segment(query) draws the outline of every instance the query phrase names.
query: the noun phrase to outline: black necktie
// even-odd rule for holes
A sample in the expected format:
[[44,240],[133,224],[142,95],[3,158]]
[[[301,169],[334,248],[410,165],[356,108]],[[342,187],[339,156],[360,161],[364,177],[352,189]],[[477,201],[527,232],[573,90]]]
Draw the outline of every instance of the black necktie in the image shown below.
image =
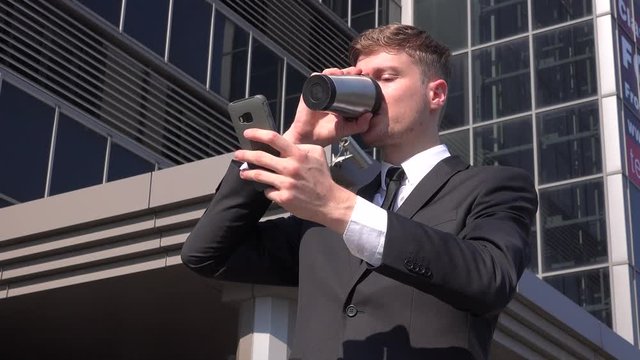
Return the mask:
[[402,167],[390,167],[386,173],[385,181],[387,190],[381,207],[388,210],[392,210],[392,206],[397,195],[397,193],[401,185],[401,182],[404,177],[405,173]]

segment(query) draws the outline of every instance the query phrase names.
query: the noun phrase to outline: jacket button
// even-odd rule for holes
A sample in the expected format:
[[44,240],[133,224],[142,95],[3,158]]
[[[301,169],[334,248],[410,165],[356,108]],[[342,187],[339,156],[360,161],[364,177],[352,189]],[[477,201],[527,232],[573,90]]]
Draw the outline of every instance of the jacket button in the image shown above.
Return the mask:
[[358,311],[357,307],[353,305],[350,305],[346,307],[345,312],[348,317],[354,317],[357,315]]
[[433,277],[431,269],[428,267],[426,267],[425,270],[424,274],[422,274],[430,280],[432,280]]
[[404,261],[405,268],[408,268],[406,269],[410,270],[412,269],[414,265],[412,259],[408,258]]

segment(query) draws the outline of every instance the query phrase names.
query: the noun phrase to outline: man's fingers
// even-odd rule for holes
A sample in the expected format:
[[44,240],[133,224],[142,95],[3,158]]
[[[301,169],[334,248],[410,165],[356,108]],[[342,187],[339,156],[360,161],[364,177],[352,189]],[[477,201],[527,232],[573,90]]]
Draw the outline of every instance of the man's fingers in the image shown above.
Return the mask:
[[261,169],[253,169],[249,168],[241,171],[240,173],[240,177],[245,180],[257,182],[267,185],[272,188],[278,188],[283,178],[282,176],[276,173],[267,170]]
[[373,114],[368,112],[351,121],[344,120],[339,122],[340,129],[340,133],[342,137],[362,133],[367,131],[370,125]]
[[286,139],[281,135],[276,132],[268,130],[255,129],[251,129],[251,128],[244,131],[244,136],[249,140],[255,141],[269,145],[273,148],[279,152],[281,157],[286,157],[290,156],[295,155],[298,150],[296,146],[291,142]]
[[337,68],[333,68],[325,69],[322,73],[322,74],[327,75],[358,75],[362,74],[362,70],[358,68],[354,67],[349,67],[347,68],[341,69]]

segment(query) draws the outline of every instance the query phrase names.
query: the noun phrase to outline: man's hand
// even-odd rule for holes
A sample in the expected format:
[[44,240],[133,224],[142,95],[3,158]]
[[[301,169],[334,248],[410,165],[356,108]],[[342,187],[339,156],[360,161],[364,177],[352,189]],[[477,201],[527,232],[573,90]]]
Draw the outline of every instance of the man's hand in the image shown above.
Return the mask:
[[[369,128],[370,121],[373,116],[371,113],[366,113],[354,120],[347,121],[342,117],[331,113],[319,111],[314,111],[308,108],[301,97],[300,98],[295,118],[291,126],[283,136],[294,144],[313,144],[321,146],[326,146],[337,141],[343,137],[364,132]],[[324,70],[321,74],[330,75],[360,75],[362,70],[351,66],[350,68],[342,69],[333,68]]]
[[240,175],[242,179],[256,181],[271,186],[265,192],[266,197],[275,202],[294,215],[324,225],[341,234],[343,233],[351,216],[356,199],[356,195],[335,183],[331,178],[323,147],[315,145],[295,145],[277,132],[257,129],[248,129],[243,133],[247,139],[267,144],[280,152],[280,158],[261,151],[237,150],[234,158],[239,161],[254,164],[269,170],[259,169],[250,169],[242,170]]

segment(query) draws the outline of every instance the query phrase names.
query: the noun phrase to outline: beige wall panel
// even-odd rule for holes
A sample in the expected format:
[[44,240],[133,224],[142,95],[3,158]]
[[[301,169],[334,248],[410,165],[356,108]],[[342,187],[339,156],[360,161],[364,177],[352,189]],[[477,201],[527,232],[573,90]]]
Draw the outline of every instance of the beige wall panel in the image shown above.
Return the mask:
[[94,262],[102,262],[120,257],[135,255],[144,256],[144,252],[151,250],[160,248],[160,240],[159,236],[149,236],[142,239],[129,240],[74,252],[70,252],[55,256],[42,258],[32,261],[24,263],[17,263],[5,266],[2,276],[2,280],[6,280],[41,273],[64,270],[66,268],[90,264]]
[[232,154],[227,154],[166,169],[153,173],[150,206],[155,207],[170,204],[188,199],[196,198],[212,194],[225,173],[228,166],[232,158]]
[[82,246],[87,246],[93,242],[116,241],[124,237],[130,236],[135,233],[152,229],[154,226],[155,216],[151,214],[104,225],[92,227],[56,236],[18,244],[4,248],[0,255],[0,262],[12,259],[37,256],[41,253],[69,248],[69,250]]
[[148,208],[151,173],[141,175],[58,195],[26,203],[0,209],[0,242],[7,240],[31,235],[97,220],[118,216]]
[[196,204],[182,207],[177,209],[173,209],[156,214],[156,221],[155,226],[158,228],[162,228],[168,226],[177,226],[182,224],[187,225],[189,224],[194,225],[199,220],[208,205],[208,201]]
[[96,268],[84,269],[52,276],[10,285],[8,292],[9,297],[21,295],[56,288],[123,275],[165,267],[166,261],[166,254],[158,254],[143,258],[139,258],[101,266]]
[[181,259],[180,254],[181,250],[176,250],[169,252],[167,255],[166,261],[166,265],[167,267],[172,266],[184,266]]
[[181,245],[187,238],[191,231],[191,227],[187,228],[181,229],[165,232],[162,233],[160,241],[160,246],[164,248],[165,247],[170,247],[176,245]]

